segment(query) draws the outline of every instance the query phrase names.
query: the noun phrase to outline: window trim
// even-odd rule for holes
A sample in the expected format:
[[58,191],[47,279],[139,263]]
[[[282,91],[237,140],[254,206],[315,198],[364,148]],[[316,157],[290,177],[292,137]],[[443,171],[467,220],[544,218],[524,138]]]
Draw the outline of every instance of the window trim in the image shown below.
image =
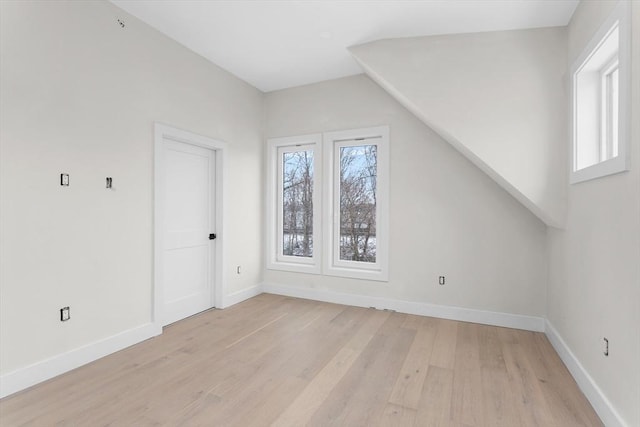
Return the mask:
[[[333,257],[332,261],[334,266],[340,268],[371,270],[380,270],[380,261],[377,255],[377,234],[376,237],[376,263],[347,260],[340,259],[340,239],[339,239],[341,228],[340,199],[340,182],[341,184],[340,169],[341,160],[340,155],[340,149],[344,147],[355,147],[367,145],[375,145],[379,147],[379,136],[354,139],[345,139],[333,141],[333,158],[330,160],[333,164],[332,187],[332,204],[333,208],[332,217],[334,219],[332,223],[332,253]],[[376,205],[376,230],[380,208],[380,204]]]
[[[572,65],[570,74],[571,84],[570,108],[572,121],[572,125],[570,129],[571,151],[569,168],[570,172],[570,185],[626,171],[630,168],[629,152],[630,110],[630,74],[631,70],[629,6],[626,2],[620,2],[598,30]],[[614,157],[577,170],[578,137],[577,102],[578,93],[577,86],[577,76],[610,33],[615,30],[616,25],[618,29],[619,45],[618,44],[619,87],[618,94],[619,98],[618,117],[618,155]],[[603,101],[601,91],[598,95],[600,106]],[[600,140],[602,131],[598,130],[598,137]],[[598,123],[602,123],[601,118],[597,117]],[[601,142],[597,149],[601,152]]]
[[[600,94],[601,98],[600,103],[601,115],[600,124],[601,128],[600,143],[600,162],[613,158],[613,128],[612,124],[613,106],[612,97],[613,99],[612,80],[612,75],[617,70],[619,75],[619,61],[617,53],[601,70],[600,75],[600,81],[601,89]],[[618,97],[619,95],[619,83],[618,85]]]
[[[266,268],[271,269],[313,274],[321,274],[323,245],[321,199],[323,178],[322,161],[322,134],[309,134],[298,136],[267,139],[268,152],[267,161],[266,197],[266,225],[267,235]],[[298,147],[306,146],[310,147],[314,153],[313,212],[313,243],[314,247],[313,256],[308,258],[283,255],[280,234],[282,230],[281,220],[282,200],[281,187],[282,175],[281,154],[290,148]]]
[[[326,275],[380,281],[388,281],[389,224],[389,126],[379,126],[368,128],[329,132],[323,134],[325,176],[331,178],[325,181],[325,190],[323,196],[323,207],[325,214],[325,222],[324,239],[325,243],[323,273]],[[340,181],[339,168],[335,166],[339,160],[339,150],[335,148],[344,142],[363,140],[363,146],[369,140],[375,141],[377,146],[377,173],[376,196],[377,200],[376,213],[376,263],[339,260],[339,252],[338,239],[340,226],[338,194]]]

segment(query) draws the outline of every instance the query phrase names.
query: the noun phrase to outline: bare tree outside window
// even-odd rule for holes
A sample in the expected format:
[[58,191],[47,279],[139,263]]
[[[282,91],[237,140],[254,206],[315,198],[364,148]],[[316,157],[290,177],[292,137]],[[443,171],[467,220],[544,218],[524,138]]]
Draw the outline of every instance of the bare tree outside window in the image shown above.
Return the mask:
[[377,145],[360,145],[358,146],[345,146],[340,148],[340,259],[354,261],[376,263],[376,210],[377,202],[376,198],[377,174]]
[[283,187],[283,255],[302,257],[313,257],[313,151],[283,152]]

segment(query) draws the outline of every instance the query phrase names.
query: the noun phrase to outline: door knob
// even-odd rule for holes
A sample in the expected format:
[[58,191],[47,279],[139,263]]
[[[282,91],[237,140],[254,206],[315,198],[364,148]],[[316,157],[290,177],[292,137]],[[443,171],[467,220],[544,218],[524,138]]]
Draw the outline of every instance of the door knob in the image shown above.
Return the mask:
[[216,234],[212,233],[210,234],[209,235],[209,240],[213,240],[216,239],[217,235],[216,237]]

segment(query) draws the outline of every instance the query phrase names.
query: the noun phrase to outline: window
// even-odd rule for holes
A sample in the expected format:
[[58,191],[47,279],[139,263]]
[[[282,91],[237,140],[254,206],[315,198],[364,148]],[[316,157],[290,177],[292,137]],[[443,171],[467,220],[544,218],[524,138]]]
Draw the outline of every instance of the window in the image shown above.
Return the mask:
[[388,126],[274,139],[268,141],[269,149],[267,201],[268,240],[267,268],[383,281],[387,281],[388,233]]
[[326,175],[332,177],[325,194],[326,211],[330,213],[326,224],[332,224],[325,232],[325,274],[384,281],[388,279],[387,265],[388,227],[388,127],[371,128],[347,131],[326,133],[323,138],[326,163]]
[[629,28],[627,20],[628,12],[625,4],[622,2],[608,19],[572,67],[573,152],[571,170],[571,182],[575,183],[628,170],[627,141],[627,124],[629,84]]
[[270,159],[268,176],[272,178],[268,185],[269,203],[268,213],[269,227],[268,239],[270,247],[267,263],[268,267],[291,271],[314,273],[320,273],[321,269],[320,254],[322,250],[320,226],[321,180],[322,173],[320,165],[321,152],[320,147],[321,135],[308,135],[292,138],[280,138],[269,140]]

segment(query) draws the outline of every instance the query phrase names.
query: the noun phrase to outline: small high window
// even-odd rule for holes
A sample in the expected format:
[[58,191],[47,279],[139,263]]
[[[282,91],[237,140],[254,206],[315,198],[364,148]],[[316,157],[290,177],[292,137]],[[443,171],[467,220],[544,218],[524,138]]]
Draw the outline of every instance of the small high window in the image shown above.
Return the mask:
[[629,83],[629,38],[628,13],[625,3],[621,4],[607,20],[572,67],[573,152],[571,174],[571,182],[575,183],[628,170],[627,141],[627,122]]

